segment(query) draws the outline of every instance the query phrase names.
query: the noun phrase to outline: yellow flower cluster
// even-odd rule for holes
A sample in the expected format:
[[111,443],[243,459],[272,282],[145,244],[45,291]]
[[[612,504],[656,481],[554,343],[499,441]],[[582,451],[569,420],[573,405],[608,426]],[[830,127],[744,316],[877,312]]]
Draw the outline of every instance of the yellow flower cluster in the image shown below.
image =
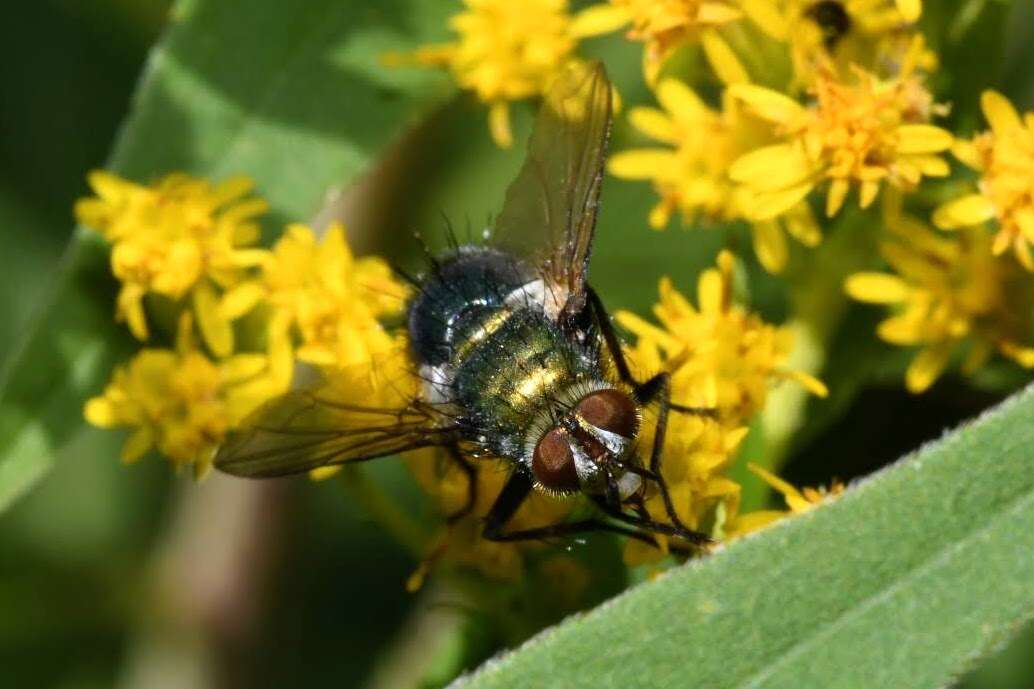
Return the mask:
[[[596,29],[584,21],[584,15],[570,13],[567,0],[523,0],[517,3],[506,0],[464,0],[467,9],[451,18],[450,27],[457,35],[457,40],[450,43],[420,47],[411,57],[419,64],[447,67],[461,88],[471,91],[489,107],[489,128],[493,139],[501,148],[512,146],[509,104],[513,102],[543,95],[552,82],[572,60],[579,40]],[[388,62],[406,62],[405,56],[391,55]]]
[[[703,272],[698,280],[696,308],[665,279],[660,282],[660,302],[653,308],[660,325],[655,325],[625,310],[616,314],[616,321],[636,336],[636,343],[629,354],[640,373],[667,371],[671,376],[672,401],[679,405],[717,409],[717,420],[689,414],[675,413],[669,414],[663,468],[678,515],[691,528],[717,532],[738,516],[740,485],[725,476],[752,419],[764,406],[772,383],[790,379],[821,398],[828,394],[825,386],[811,375],[785,367],[793,346],[791,331],[766,323],[732,300],[734,257],[728,252],[720,253],[717,267]],[[632,563],[656,558],[659,554],[637,542],[629,542],[626,557]],[[668,520],[661,495],[657,492],[647,497],[646,506],[653,519]],[[639,452],[648,454],[653,442],[654,424],[647,423]]]
[[752,85],[732,86],[731,93],[759,116],[773,123],[782,141],[747,153],[732,164],[728,176],[749,190],[752,218],[771,219],[797,206],[818,184],[829,182],[825,211],[830,218],[840,210],[852,185],[858,186],[860,207],[867,208],[875,199],[883,181],[903,190],[913,190],[924,176],[943,177],[949,173],[948,163],[936,154],[949,150],[954,140],[949,131],[926,123],[937,110],[917,75],[906,73],[885,82],[858,67],[849,82],[830,72],[820,73],[812,87],[815,103],[806,107],[782,93]]
[[981,174],[977,193],[964,196],[940,207],[932,218],[939,228],[949,230],[995,221],[997,230],[992,249],[996,256],[1012,249],[1018,261],[1029,271],[1034,271],[1030,246],[1034,241],[1034,112],[1028,112],[1022,119],[1010,102],[998,92],[988,91],[982,95],[981,106],[991,129],[978,135],[972,141],[960,141],[953,150],[958,159]]
[[142,186],[103,171],[92,172],[87,179],[97,196],[80,200],[75,207],[77,221],[100,232],[112,245],[111,268],[122,285],[118,298],[117,319],[126,320],[135,338],[145,340],[150,336],[143,303],[145,295],[156,295],[176,302],[189,301],[206,345],[219,357],[227,356],[234,348],[232,325],[219,312],[217,292],[231,288],[242,280],[246,269],[256,264],[263,254],[251,248],[259,239],[259,227],[253,220],[268,209],[265,200],[246,197],[253,184],[240,176],[215,185],[180,174],[169,175],[152,186]]
[[[161,338],[158,316],[171,313],[178,326],[174,349],[147,347],[116,371],[103,394],[86,402],[86,420],[100,428],[125,427],[132,429],[122,457],[132,462],[154,447],[177,465],[192,464],[198,475],[205,473],[220,442],[250,411],[289,387],[296,359],[328,370],[369,364],[375,357],[398,349],[398,341],[381,326],[380,319],[400,315],[407,293],[381,258],[353,258],[340,225],[331,226],[321,241],[307,226],[290,225],[271,251],[255,247],[260,232],[256,219],[268,206],[262,199],[245,198],[253,184],[241,177],[215,185],[176,172],[147,187],[104,172],[93,172],[88,179],[97,195],[76,203],[78,221],[101,232],[112,244],[112,271],[121,283],[117,315],[139,339]],[[196,322],[201,342],[192,334]]]
[[690,225],[699,218],[714,223],[742,220],[751,221],[755,252],[766,269],[777,274],[785,267],[788,253],[784,230],[806,246],[816,246],[821,240],[821,234],[809,207],[801,199],[779,217],[753,218],[750,196],[728,177],[729,166],[761,143],[772,140],[762,121],[745,111],[740,103],[729,97],[723,98],[721,111],[712,110],[688,85],[669,78],[658,85],[657,96],[663,110],[646,107],[632,108],[629,113],[630,123],[644,134],[674,148],[660,147],[628,150],[615,154],[608,165],[610,173],[620,178],[651,180],[660,200],[649,215],[649,225],[655,229],[665,229],[674,210],[680,210],[684,224]]
[[953,353],[966,344],[969,348],[961,369],[969,375],[984,365],[995,350],[1027,368],[1034,368],[1034,349],[1020,344],[1030,331],[1031,289],[1021,270],[991,254],[991,237],[981,230],[962,231],[952,236],[939,235],[914,219],[903,217],[891,223],[892,236],[881,245],[881,254],[896,274],[866,272],[850,275],[845,286],[849,295],[861,301],[895,307],[895,314],[879,324],[877,333],[890,344],[921,348],[906,373],[906,388],[916,393],[926,390],[945,370]]

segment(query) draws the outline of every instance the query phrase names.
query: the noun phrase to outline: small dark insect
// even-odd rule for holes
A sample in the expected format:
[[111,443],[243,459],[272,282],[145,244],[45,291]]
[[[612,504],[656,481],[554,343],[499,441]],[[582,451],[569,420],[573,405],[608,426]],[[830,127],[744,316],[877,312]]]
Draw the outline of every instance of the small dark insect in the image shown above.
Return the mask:
[[852,20],[842,3],[836,0],[822,0],[811,5],[805,14],[817,24],[822,32],[824,45],[827,51],[832,51],[840,41],[851,29]]
[[[330,381],[320,382],[267,403],[229,437],[214,461],[217,469],[240,476],[265,477],[296,473],[327,465],[366,460],[426,446],[441,446],[470,479],[467,505],[449,519],[468,515],[476,501],[475,461],[484,456],[504,459],[511,465],[511,474],[484,520],[483,537],[498,541],[538,539],[602,530],[618,533],[656,545],[655,534],[676,536],[693,548],[710,540],[685,526],[677,514],[661,471],[668,413],[711,414],[712,410],[682,407],[669,402],[669,375],[663,372],[643,382],[634,379],[601,299],[586,281],[611,122],[611,88],[602,64],[588,69],[568,71],[544,99],[521,171],[508,190],[502,212],[495,221],[492,246],[459,245],[435,259],[426,275],[413,281],[418,290],[408,306],[409,359],[423,381],[422,393],[394,408],[361,407],[341,402]],[[597,516],[530,529],[507,530],[509,520],[534,489],[554,494],[584,494],[600,509]],[[645,467],[635,452],[645,405],[657,405],[655,438]],[[662,495],[669,521],[653,520],[643,505],[648,482]]]

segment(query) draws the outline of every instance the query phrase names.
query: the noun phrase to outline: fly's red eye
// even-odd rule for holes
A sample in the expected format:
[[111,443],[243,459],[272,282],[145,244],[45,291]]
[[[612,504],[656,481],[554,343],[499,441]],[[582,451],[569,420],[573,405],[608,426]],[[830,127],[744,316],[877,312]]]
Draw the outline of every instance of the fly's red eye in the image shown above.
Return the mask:
[[562,428],[554,428],[543,435],[536,446],[532,459],[532,470],[537,481],[544,487],[561,492],[575,492],[580,488],[573,453],[568,435]]
[[585,422],[600,429],[614,433],[625,438],[634,438],[638,429],[639,416],[636,404],[627,394],[615,389],[604,389],[589,394],[577,403],[575,413]]

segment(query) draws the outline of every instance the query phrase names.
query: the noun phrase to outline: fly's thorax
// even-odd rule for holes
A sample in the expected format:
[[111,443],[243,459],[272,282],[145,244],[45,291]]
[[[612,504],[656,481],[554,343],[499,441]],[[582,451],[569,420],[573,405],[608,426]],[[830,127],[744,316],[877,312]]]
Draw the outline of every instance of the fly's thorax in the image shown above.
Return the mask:
[[535,479],[536,485],[542,491],[555,494],[568,494],[576,492],[605,493],[612,481],[622,499],[633,493],[640,487],[639,478],[625,469],[638,437],[641,420],[641,410],[630,390],[601,379],[592,379],[569,387],[546,409],[536,418],[525,437],[522,462]]
[[560,393],[573,384],[593,377],[598,366],[595,355],[568,339],[539,308],[513,309],[489,334],[468,349],[452,370],[451,400],[464,415],[467,425],[491,439],[491,450],[518,461],[529,424],[549,408]]

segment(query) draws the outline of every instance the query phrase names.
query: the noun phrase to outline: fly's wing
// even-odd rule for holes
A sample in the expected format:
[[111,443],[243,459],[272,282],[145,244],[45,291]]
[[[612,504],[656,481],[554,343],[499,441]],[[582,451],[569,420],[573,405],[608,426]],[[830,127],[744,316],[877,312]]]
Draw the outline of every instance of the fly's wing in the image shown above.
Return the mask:
[[428,446],[447,444],[456,440],[458,427],[435,407],[416,398],[412,390],[374,384],[367,366],[362,371],[346,372],[331,378],[322,378],[267,402],[250,415],[238,429],[231,432],[217,453],[214,463],[217,469],[233,475],[258,478],[279,476],[304,472],[323,466],[366,460]]
[[517,177],[508,188],[503,208],[496,221],[496,245],[541,264],[548,292],[556,300],[560,319],[568,321],[581,312],[586,302],[586,279],[598,207],[598,202],[611,123],[611,86],[602,63],[568,67],[545,96],[528,145],[526,159]]

